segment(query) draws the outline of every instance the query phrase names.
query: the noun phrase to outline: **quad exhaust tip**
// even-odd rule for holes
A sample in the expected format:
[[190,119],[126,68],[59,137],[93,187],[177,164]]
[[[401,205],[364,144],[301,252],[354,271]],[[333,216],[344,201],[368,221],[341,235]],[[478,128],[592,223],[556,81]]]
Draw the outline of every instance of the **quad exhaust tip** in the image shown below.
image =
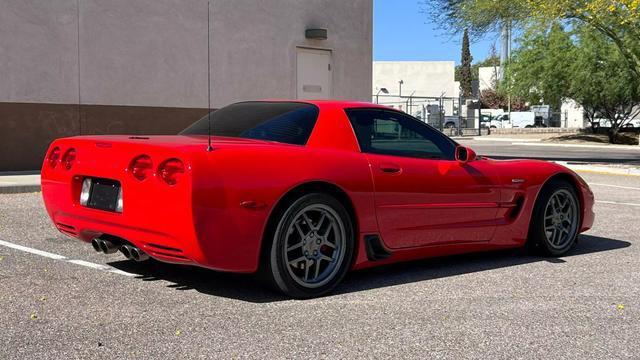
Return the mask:
[[148,260],[150,258],[149,255],[142,250],[134,246],[130,245],[117,245],[109,240],[102,239],[98,238],[94,238],[91,242],[92,246],[96,252],[101,252],[105,254],[112,254],[119,251],[123,254],[126,259],[133,260],[139,262]]
[[148,260],[150,256],[143,251],[138,248],[134,247],[131,250],[131,255],[134,260],[139,262]]
[[119,246],[108,240],[97,238],[96,238],[91,241],[93,247],[95,251],[100,252],[107,254],[112,254],[118,251]]
[[127,259],[131,260],[132,258],[131,251],[132,247],[128,245],[123,245],[120,249],[120,251],[124,256]]
[[129,245],[125,245],[121,246],[120,251],[127,259],[134,260],[138,262],[145,261],[149,259],[149,255],[140,249],[136,247]]

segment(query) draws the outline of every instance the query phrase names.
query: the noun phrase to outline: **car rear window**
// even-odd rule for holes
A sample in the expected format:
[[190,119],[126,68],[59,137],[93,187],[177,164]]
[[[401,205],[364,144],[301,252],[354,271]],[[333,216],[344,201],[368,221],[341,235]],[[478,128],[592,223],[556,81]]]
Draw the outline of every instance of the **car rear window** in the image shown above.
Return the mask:
[[[315,105],[305,103],[287,102],[244,102],[230,105],[217,110],[210,113],[211,119],[211,133],[215,136],[235,137],[264,140],[305,146],[315,125],[319,111]],[[208,116],[205,116],[181,132],[180,135],[208,135]]]

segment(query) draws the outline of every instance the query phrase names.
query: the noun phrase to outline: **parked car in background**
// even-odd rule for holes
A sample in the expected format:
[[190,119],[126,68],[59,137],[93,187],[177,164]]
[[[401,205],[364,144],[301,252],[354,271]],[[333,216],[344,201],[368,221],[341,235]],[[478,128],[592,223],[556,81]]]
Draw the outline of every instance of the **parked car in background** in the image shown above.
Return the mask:
[[459,128],[460,126],[460,117],[458,116],[445,116],[443,122],[445,128]]
[[512,112],[509,114],[507,113],[496,116],[490,123],[491,128],[524,128],[543,127],[547,127],[544,118],[541,116],[536,116],[535,112],[529,111],[531,112]]

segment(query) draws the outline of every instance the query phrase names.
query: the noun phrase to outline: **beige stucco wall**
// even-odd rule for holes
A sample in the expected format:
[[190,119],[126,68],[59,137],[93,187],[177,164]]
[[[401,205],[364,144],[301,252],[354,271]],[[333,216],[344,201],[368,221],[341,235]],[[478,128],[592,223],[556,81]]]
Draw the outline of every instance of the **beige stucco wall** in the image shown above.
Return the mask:
[[[76,103],[80,100],[85,104],[184,107],[207,107],[207,0],[0,0],[0,102]],[[261,98],[295,98],[296,82],[295,50],[297,46],[315,47],[333,50],[333,97],[341,99],[369,100],[371,88],[372,28],[372,0],[211,0],[211,62],[212,106],[218,107],[234,101]],[[306,40],[303,31],[309,27],[328,28],[328,40]]]

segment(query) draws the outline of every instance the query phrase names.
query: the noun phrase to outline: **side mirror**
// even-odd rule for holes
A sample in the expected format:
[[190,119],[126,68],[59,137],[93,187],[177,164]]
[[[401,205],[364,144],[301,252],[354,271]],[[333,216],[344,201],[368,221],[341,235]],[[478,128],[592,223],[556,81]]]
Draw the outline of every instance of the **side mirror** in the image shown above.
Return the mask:
[[466,164],[467,163],[475,160],[476,158],[476,153],[470,148],[462,146],[457,146],[455,150],[455,159],[462,164]]

